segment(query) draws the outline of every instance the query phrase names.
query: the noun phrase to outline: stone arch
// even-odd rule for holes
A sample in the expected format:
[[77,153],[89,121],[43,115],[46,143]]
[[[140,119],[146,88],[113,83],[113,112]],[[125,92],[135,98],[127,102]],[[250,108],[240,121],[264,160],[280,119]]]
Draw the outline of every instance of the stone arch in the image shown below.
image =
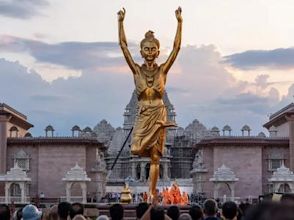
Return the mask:
[[242,136],[250,136],[250,132],[251,130],[249,126],[248,125],[244,125],[241,130],[242,134]]
[[[74,183],[80,184],[80,186],[82,190],[82,194],[80,199],[83,200],[78,202],[86,203],[87,201],[87,182],[91,181],[90,177],[89,179],[87,175],[87,173],[82,169],[84,168],[80,167],[76,162],[76,165],[67,172],[62,180],[66,182],[66,199],[68,202],[72,202],[72,192],[71,194],[72,187]],[[73,199],[75,199],[74,196]]]
[[71,193],[71,202],[80,202],[82,201],[82,197],[83,193],[82,190],[82,186],[80,182],[73,182],[71,185],[70,191]]
[[54,131],[55,131],[52,125],[48,125],[45,129],[45,136],[48,137],[53,137],[54,135]]
[[227,182],[221,182],[217,184],[219,185],[217,187],[218,193],[218,197],[221,198],[230,197],[231,195],[232,190],[231,185]]
[[[28,185],[27,185],[31,180],[32,179],[28,178],[26,172],[21,169],[16,163],[13,168],[10,169],[10,171],[7,171],[6,175],[0,175],[0,182],[4,182],[5,186],[5,203],[15,202],[16,203],[25,203],[27,202],[26,191]],[[14,190],[16,191],[17,189],[17,192],[13,192]],[[19,188],[20,190],[20,195],[19,192]]]
[[260,132],[258,135],[258,137],[265,138],[266,136],[264,132]]
[[234,173],[231,169],[227,167],[224,164],[216,170],[212,178],[210,178],[210,181],[214,183],[214,197],[215,199],[220,198],[219,195],[219,191],[222,185],[225,184],[227,185],[229,190],[230,200],[234,200],[235,194],[235,183],[240,180],[237,178],[236,177]]
[[80,134],[81,130],[79,126],[75,125],[76,126],[73,126],[71,130],[72,132],[72,137],[78,137]]
[[9,196],[12,197],[20,197],[21,195],[21,188],[19,183],[15,182],[16,183],[11,183],[9,187]]
[[292,171],[290,171],[290,169],[284,166],[284,164],[282,164],[282,166],[275,171],[272,176],[269,180],[270,183],[273,183],[273,186],[274,192],[281,192],[286,191],[287,193],[290,189],[290,192],[294,192],[294,175]]
[[85,127],[87,128],[83,129],[83,132],[87,133],[91,133],[92,131],[93,130],[89,127]]
[[17,127],[16,126],[12,126],[9,130],[10,134],[10,137],[18,137],[18,133],[19,131]]
[[210,131],[213,136],[219,136],[220,135],[220,131],[218,127],[214,126]]
[[292,192],[291,189],[290,185],[287,183],[281,183],[278,189],[278,192],[281,193],[291,193]]
[[88,126],[82,130],[81,135],[84,137],[93,137],[95,134],[97,137],[97,134],[93,132],[91,128]]
[[29,132],[27,132],[24,137],[28,138],[33,136],[32,135],[30,132]]
[[230,126],[228,125],[226,125],[224,126],[222,132],[223,130],[223,136],[231,136],[231,132],[232,130]]

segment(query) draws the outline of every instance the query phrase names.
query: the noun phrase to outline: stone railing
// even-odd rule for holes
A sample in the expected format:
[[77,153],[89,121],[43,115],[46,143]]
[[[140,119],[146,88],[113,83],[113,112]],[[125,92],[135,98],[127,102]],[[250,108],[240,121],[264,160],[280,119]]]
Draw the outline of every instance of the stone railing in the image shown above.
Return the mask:
[[82,203],[83,201],[83,197],[81,196],[72,196],[70,197],[70,201],[67,201],[66,196],[61,196],[60,198],[60,202],[65,202],[65,201],[73,203],[76,202]]
[[240,197],[235,197],[223,196],[225,197],[214,198],[217,200],[221,201],[223,203],[229,201],[233,201],[237,203],[240,203],[241,199]]
[[[22,203],[21,201],[21,197],[17,196],[10,196],[8,199],[8,203],[12,203],[12,202],[16,204],[18,204]],[[0,204],[4,204],[6,203],[5,201],[5,197],[1,196],[3,197],[0,197]],[[28,203],[30,201],[30,197],[26,197],[24,203]]]

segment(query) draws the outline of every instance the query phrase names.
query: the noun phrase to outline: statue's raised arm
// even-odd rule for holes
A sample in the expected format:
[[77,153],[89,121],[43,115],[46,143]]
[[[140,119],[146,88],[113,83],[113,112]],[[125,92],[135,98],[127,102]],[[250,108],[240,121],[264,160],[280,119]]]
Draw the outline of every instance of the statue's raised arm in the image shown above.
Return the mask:
[[178,23],[176,34],[174,41],[173,49],[168,58],[166,62],[162,64],[163,72],[167,74],[170,68],[174,62],[179,52],[181,44],[182,26],[182,22],[183,20],[181,14],[182,10],[181,7],[177,7],[179,8],[175,11],[175,13]]
[[128,49],[127,42],[124,29],[123,23],[125,16],[126,11],[124,8],[118,12],[118,19],[119,37],[119,43],[122,50],[125,58],[129,66],[134,74],[136,73],[136,64],[133,59]]

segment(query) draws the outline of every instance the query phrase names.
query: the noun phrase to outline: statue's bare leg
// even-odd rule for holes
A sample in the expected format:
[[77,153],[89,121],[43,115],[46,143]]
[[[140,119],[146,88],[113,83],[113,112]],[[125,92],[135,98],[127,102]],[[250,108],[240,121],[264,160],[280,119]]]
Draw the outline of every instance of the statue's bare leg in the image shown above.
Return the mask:
[[154,145],[151,151],[151,161],[149,174],[150,180],[149,190],[151,202],[153,202],[153,199],[156,199],[156,188],[157,182],[159,175],[159,166],[160,156],[158,151]]

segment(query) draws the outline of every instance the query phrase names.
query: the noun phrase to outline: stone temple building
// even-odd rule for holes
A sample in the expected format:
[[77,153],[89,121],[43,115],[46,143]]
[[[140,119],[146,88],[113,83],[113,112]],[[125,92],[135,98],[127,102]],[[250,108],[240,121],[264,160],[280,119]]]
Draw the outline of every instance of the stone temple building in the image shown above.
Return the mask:
[[194,193],[200,193],[210,197],[220,198],[231,197],[243,199],[246,198],[252,199],[264,194],[274,192],[294,192],[294,103],[291,104],[271,115],[268,122],[264,126],[269,132],[269,137],[261,132],[256,136],[252,136],[250,127],[246,125],[242,127],[240,136],[233,136],[231,127],[227,125],[223,127],[222,132],[216,127],[211,129],[212,136],[206,137],[194,146],[196,153],[191,174],[193,177],[193,187]]
[[[199,121],[195,120],[185,128],[178,127],[174,128],[169,128],[167,131],[166,148],[160,162],[160,171],[159,186],[170,186],[175,179],[184,187],[186,191],[192,192],[192,180],[190,174],[194,157],[193,145],[204,137],[209,135],[209,131]],[[131,155],[130,150],[130,138],[129,138],[111,174],[107,187],[107,191],[113,191],[117,193],[126,180],[130,181],[130,185],[136,188],[135,191],[139,192],[148,191],[148,184],[146,184],[149,176],[150,158],[141,158],[137,156]],[[130,102],[126,106],[124,114],[123,113],[124,119],[123,127],[114,129],[107,121],[103,120],[94,127],[93,131],[98,135],[98,140],[104,143],[109,147],[105,159],[109,170],[128,135],[134,123],[137,110],[137,97],[135,92],[133,92]],[[176,115],[174,107],[170,102],[167,93],[165,92],[163,100],[167,110],[168,119],[171,121],[176,122]]]
[[[137,109],[137,99],[134,92],[124,112],[124,122],[122,127],[115,128],[104,119],[92,129],[88,127],[81,129],[77,124],[71,128],[71,136],[64,137],[56,136],[54,126],[48,125],[45,129],[43,137],[33,137],[29,130],[33,125],[29,123],[26,116],[4,103],[0,103],[0,203],[7,202],[26,202],[33,197],[86,202],[93,199],[100,200],[106,192],[121,192],[124,183],[128,181],[133,193],[148,191],[149,158],[141,158],[130,154],[130,139],[126,140],[134,122]],[[268,131],[268,135],[261,133],[254,135],[249,126],[245,125],[240,129],[239,136],[235,136],[230,126],[226,124],[221,131],[216,127],[208,129],[196,119],[184,128],[180,127],[172,128],[167,131],[167,138],[165,151],[160,163],[160,179],[158,184],[159,188],[169,186],[176,180],[180,186],[181,190],[206,197],[212,197],[224,199],[256,199],[260,195],[272,192],[294,192],[294,102],[284,108],[271,115],[268,122],[263,125]],[[168,113],[169,120],[176,122],[176,113],[165,92],[164,100]],[[109,172],[125,140],[126,144],[113,170]]]
[[34,126],[27,121],[27,117],[4,103],[0,103],[0,202],[29,202],[32,197],[42,197],[59,199],[63,197],[69,201],[81,201],[86,202],[86,198],[101,198],[105,191],[105,186],[106,166],[103,157],[106,148],[101,142],[97,141],[97,137],[93,135],[91,128],[86,128],[82,131],[78,126],[73,126],[72,131],[72,136],[68,137],[56,137],[54,134],[54,128],[50,125],[45,128],[45,135],[42,137],[33,137],[28,130]]

